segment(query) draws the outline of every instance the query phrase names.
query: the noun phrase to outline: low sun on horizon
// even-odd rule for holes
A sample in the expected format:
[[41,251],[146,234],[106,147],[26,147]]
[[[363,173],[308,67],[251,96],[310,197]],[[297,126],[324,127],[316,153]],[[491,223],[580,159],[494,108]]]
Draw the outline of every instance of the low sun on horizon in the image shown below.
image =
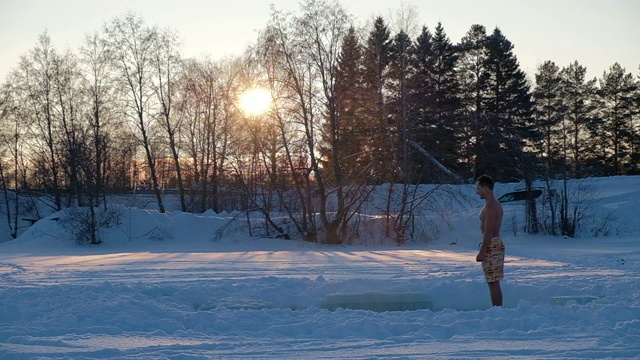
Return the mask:
[[270,107],[271,103],[271,97],[270,92],[263,88],[253,88],[246,91],[240,96],[239,101],[239,105],[242,111],[247,115],[253,116],[262,114]]

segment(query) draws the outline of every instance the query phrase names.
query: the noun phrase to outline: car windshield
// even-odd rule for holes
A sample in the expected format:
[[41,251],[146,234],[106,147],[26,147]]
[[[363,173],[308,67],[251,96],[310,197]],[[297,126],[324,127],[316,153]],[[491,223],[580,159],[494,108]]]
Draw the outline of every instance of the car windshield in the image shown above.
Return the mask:
[[498,198],[498,201],[502,203],[507,202],[518,201],[530,199],[535,199],[541,196],[543,190],[539,189],[534,189],[530,191],[525,190],[521,191],[510,192],[505,194]]

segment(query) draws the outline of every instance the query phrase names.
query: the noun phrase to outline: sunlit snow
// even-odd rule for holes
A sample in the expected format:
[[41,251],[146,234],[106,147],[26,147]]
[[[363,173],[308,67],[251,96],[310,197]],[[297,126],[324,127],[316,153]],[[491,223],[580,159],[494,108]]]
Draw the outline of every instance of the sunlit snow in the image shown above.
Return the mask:
[[[16,240],[0,244],[0,358],[5,359],[357,359],[452,359],[639,358],[640,350],[640,176],[587,179],[597,188],[590,225],[614,211],[607,236],[584,233],[578,238],[527,235],[508,224],[518,221],[522,209],[506,207],[502,233],[507,249],[503,308],[492,308],[480,266],[474,261],[480,236],[477,215],[482,203],[473,193],[473,184],[461,187],[468,200],[452,206],[451,227],[442,226],[437,240],[426,242],[413,241],[401,246],[369,243],[360,238],[359,245],[332,246],[289,240],[250,237],[239,227],[216,238],[214,232],[229,221],[231,214],[189,214],[177,212],[162,215],[151,209],[123,208],[120,224],[104,230],[101,246],[77,245],[54,218],[65,215],[60,213],[36,222]],[[406,303],[416,305],[416,311],[385,311]],[[379,304],[369,310],[350,308],[349,303]],[[497,195],[517,187],[513,184],[496,184]]]

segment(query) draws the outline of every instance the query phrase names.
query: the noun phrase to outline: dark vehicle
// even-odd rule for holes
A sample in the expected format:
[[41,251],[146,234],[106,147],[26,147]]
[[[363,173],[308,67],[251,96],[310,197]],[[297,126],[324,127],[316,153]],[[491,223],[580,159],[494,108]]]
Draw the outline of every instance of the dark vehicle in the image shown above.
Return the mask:
[[499,197],[498,200],[501,203],[523,204],[529,199],[535,199],[540,202],[547,203],[558,195],[554,190],[548,190],[544,188],[534,188],[529,191],[525,190],[519,190],[511,192],[506,193]]

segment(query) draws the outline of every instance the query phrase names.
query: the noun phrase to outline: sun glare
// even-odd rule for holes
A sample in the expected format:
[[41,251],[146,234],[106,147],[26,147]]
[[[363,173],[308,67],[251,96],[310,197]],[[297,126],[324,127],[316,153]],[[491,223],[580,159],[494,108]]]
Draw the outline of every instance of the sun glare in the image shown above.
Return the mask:
[[270,94],[267,90],[260,88],[253,88],[243,93],[240,97],[240,107],[245,114],[250,115],[259,115],[263,113],[268,109],[271,104],[271,98]]

